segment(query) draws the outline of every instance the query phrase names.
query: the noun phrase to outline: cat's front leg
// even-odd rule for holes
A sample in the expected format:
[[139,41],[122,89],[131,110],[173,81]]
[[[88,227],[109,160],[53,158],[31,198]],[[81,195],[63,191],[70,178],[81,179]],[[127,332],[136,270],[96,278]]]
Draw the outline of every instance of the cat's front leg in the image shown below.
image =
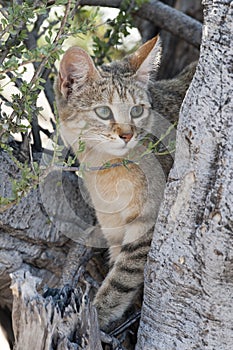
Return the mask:
[[121,318],[124,313],[132,303],[134,298],[141,287],[142,287],[144,278],[144,269],[151,240],[151,232],[148,233],[136,241],[122,246],[121,251],[114,264],[97,293],[97,294],[94,300],[94,304],[97,310],[100,328],[103,330],[107,330],[111,322]]

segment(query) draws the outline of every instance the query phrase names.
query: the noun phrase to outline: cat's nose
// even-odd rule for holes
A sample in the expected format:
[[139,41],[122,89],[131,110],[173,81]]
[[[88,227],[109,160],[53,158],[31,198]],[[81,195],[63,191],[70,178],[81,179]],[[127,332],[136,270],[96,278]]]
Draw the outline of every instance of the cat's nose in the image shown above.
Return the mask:
[[119,135],[120,138],[124,140],[125,143],[127,143],[132,139],[133,135],[133,133],[131,132],[127,133],[123,133]]

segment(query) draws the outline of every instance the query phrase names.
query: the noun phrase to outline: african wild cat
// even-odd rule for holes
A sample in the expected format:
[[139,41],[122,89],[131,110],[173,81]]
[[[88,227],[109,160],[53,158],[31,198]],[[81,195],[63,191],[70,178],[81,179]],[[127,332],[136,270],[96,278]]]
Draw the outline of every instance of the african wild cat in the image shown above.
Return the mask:
[[[154,66],[157,37],[142,46],[133,54],[129,56],[122,61],[96,68],[91,58],[85,51],[78,47],[72,47],[65,54],[61,62],[59,76],[56,83],[56,93],[57,105],[61,123],[61,133],[65,143],[72,147],[75,153],[79,148],[80,139],[85,142],[85,150],[79,154],[79,163],[88,165],[92,170],[84,171],[84,180],[95,208],[97,217],[109,246],[110,264],[111,268],[94,300],[97,310],[101,330],[107,330],[111,322],[120,318],[132,302],[134,297],[143,284],[143,271],[152,236],[154,225],[162,199],[166,178],[167,166],[162,166],[155,156],[151,154],[140,156],[146,151],[142,139],[146,134],[153,133],[157,136],[156,132],[159,128],[157,116],[162,116],[161,121],[166,119],[168,125],[170,121],[177,120],[180,106],[193,75],[196,65],[192,65],[175,79],[164,81],[150,81],[150,73]],[[101,167],[107,163],[108,167]],[[123,159],[129,160],[126,164]]]

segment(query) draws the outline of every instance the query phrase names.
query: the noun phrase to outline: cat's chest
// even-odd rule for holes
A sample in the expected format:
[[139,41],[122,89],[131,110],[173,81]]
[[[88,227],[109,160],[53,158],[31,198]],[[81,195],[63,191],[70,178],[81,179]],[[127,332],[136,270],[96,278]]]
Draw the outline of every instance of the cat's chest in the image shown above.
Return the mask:
[[136,164],[129,164],[127,167],[121,166],[114,167],[104,170],[89,173],[85,178],[86,185],[89,191],[95,208],[97,212],[113,214],[119,214],[128,211],[139,211],[143,203],[144,194],[146,190],[146,182],[144,174]]

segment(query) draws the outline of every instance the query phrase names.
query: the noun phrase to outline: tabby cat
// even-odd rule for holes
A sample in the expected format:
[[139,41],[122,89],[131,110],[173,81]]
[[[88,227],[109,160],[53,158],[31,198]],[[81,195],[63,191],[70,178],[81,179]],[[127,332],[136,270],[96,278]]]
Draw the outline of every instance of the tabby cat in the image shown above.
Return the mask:
[[143,272],[152,236],[154,225],[162,199],[167,173],[171,165],[169,161],[162,161],[146,150],[145,141],[149,133],[154,134],[158,139],[162,130],[161,125],[166,128],[178,118],[179,109],[194,72],[195,64],[191,66],[174,79],[161,81],[150,81],[150,73],[155,67],[156,57],[159,51],[156,46],[157,37],[144,44],[133,54],[120,61],[96,68],[89,54],[79,47],[71,47],[64,55],[60,65],[59,75],[55,85],[57,105],[61,124],[61,134],[66,144],[72,147],[74,152],[78,152],[81,139],[85,144],[85,150],[79,154],[79,161],[84,170],[84,180],[91,197],[104,236],[108,243],[109,249],[110,270],[93,301],[98,313],[100,328],[106,331],[112,322],[122,317],[143,284]]

